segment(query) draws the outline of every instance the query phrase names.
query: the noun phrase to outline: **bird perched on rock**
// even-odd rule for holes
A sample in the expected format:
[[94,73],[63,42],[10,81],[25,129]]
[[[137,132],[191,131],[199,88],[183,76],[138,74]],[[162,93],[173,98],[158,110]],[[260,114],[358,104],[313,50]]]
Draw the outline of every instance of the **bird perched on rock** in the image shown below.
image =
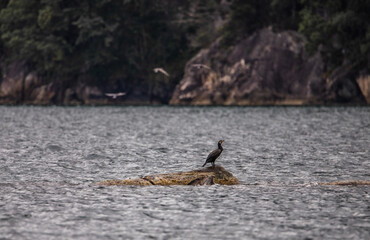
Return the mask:
[[218,149],[215,150],[210,153],[207,158],[206,161],[202,167],[203,167],[208,163],[212,163],[212,167],[215,167],[215,163],[216,159],[220,156],[223,150],[222,143],[225,141],[223,140],[219,140],[218,143]]
[[166,76],[169,77],[170,75],[162,68],[155,68],[152,70],[156,73],[160,72]]

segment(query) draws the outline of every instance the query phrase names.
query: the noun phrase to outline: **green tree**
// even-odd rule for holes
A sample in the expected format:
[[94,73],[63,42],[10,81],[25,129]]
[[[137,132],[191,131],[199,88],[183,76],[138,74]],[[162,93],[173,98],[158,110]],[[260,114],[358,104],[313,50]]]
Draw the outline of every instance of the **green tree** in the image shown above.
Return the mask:
[[270,3],[270,19],[271,25],[273,25],[276,30],[285,30],[289,29],[292,30],[297,30],[300,20],[300,16],[299,12],[301,11],[303,6],[302,5],[299,0],[272,0]]
[[231,14],[229,22],[224,29],[224,43],[230,44],[241,39],[259,29],[270,26],[277,30],[285,30],[289,29],[293,30],[297,30],[300,17],[299,13],[302,8],[302,6],[298,0],[234,0],[231,6]]
[[164,67],[170,71],[172,80],[181,75],[183,64],[178,64],[186,58],[189,47],[184,24],[175,21],[180,8],[190,6],[188,2],[180,3],[168,0],[164,1],[155,0],[151,1],[139,0],[135,1],[93,0],[70,1],[66,0],[12,0],[1,5],[0,18],[1,40],[4,46],[7,64],[16,61],[26,61],[30,69],[35,70],[48,81],[58,82],[66,87],[80,82],[97,85],[108,88],[124,86],[128,88],[147,88],[149,92],[156,92],[160,95],[166,95],[167,91],[158,90],[168,85],[173,86],[174,82],[155,77],[152,69],[159,66]]
[[224,42],[227,44],[231,44],[233,41],[238,40],[253,32],[270,24],[270,18],[269,14],[270,10],[270,0],[247,0],[249,1],[241,0],[234,0],[231,6],[231,14],[230,19],[228,23],[225,27],[224,34]]
[[7,54],[7,63],[18,61],[26,61],[30,69],[38,71],[40,75],[44,75],[49,79],[57,77],[58,80],[74,70],[65,65],[68,61],[67,56],[72,50],[72,45],[64,38],[68,31],[68,22],[65,22],[59,7],[59,4],[63,1],[41,0],[43,1],[33,0],[10,0],[6,8],[2,9],[0,13],[1,31],[1,35]]
[[301,13],[302,20],[299,25],[299,31],[303,33],[308,39],[307,47],[308,51],[312,53],[319,50],[328,66],[329,71],[334,68],[343,65],[351,68],[355,70],[360,70],[364,68],[370,69],[369,65],[370,45],[370,23],[369,18],[370,2],[363,0],[352,1],[338,0],[313,1],[301,0],[304,7]]

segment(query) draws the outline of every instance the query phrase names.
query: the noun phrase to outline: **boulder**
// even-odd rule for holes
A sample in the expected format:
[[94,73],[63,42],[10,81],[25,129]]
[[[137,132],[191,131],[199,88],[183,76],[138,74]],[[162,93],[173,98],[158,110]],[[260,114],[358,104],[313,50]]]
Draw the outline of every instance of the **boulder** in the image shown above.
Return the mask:
[[368,81],[368,76],[362,76],[355,78],[358,74],[352,71],[350,67],[342,67],[340,68],[336,68],[326,79],[326,90],[325,98],[328,103],[345,103],[362,104],[366,103],[366,88],[368,84],[366,81]]
[[361,74],[356,80],[362,93],[366,100],[367,104],[370,104],[370,75]]
[[215,168],[210,167],[186,172],[173,173],[150,175],[134,179],[116,180],[105,180],[96,184],[105,186],[118,185],[139,185],[143,186],[156,185],[166,186],[173,185],[211,185],[215,184],[226,185],[234,185],[239,184],[239,180],[221,166],[215,166]]
[[[366,103],[356,82],[356,78],[344,67],[340,67],[330,75],[326,71],[326,66],[319,53],[309,57],[305,50],[305,38],[295,31],[274,32],[270,27],[257,31],[234,45],[227,47],[223,46],[221,39],[216,40],[209,48],[203,49],[186,64],[183,78],[176,87],[170,101],[171,105],[291,105],[337,103]],[[195,67],[201,64],[207,67]]]
[[48,83],[50,84],[42,85],[36,88],[31,92],[30,99],[27,101],[33,104],[43,105],[47,105],[52,103],[52,99],[55,97],[56,93],[55,89],[53,87],[52,83]]
[[[9,65],[8,67],[2,70],[4,71],[0,77],[0,104],[14,104],[19,102],[22,98],[22,94],[23,88],[26,92],[28,90],[27,87],[33,85],[31,82],[34,74],[28,75],[29,72],[24,61],[20,61]],[[0,66],[2,68],[4,66]],[[0,72],[1,74],[1,69]]]

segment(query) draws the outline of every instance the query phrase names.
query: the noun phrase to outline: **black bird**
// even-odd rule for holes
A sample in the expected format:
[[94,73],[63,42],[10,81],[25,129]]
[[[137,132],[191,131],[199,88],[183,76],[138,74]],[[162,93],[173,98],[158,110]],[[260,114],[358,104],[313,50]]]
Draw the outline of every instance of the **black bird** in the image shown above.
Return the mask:
[[208,163],[212,163],[212,167],[215,167],[215,161],[221,154],[223,150],[222,144],[224,141],[225,140],[220,140],[218,143],[218,149],[215,150],[210,153],[207,158],[206,161],[202,167],[203,167]]

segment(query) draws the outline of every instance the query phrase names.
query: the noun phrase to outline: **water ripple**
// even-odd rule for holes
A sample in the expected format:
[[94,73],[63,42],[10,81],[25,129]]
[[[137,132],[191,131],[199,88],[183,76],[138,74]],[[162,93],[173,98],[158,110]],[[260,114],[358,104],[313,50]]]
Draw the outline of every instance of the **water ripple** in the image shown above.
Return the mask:
[[[368,239],[370,235],[370,190],[368,186],[319,186],[318,182],[359,179],[370,179],[370,131],[369,127],[370,109],[365,107],[308,107],[304,108],[288,107],[266,108],[208,107],[1,107],[0,125],[0,239],[135,239],[140,238],[185,239]],[[193,170],[200,167],[219,139],[225,139],[224,152],[217,162],[236,175],[243,184],[236,186],[202,186],[100,187],[92,183],[107,179],[119,179],[146,175],[150,173],[158,173]]]

